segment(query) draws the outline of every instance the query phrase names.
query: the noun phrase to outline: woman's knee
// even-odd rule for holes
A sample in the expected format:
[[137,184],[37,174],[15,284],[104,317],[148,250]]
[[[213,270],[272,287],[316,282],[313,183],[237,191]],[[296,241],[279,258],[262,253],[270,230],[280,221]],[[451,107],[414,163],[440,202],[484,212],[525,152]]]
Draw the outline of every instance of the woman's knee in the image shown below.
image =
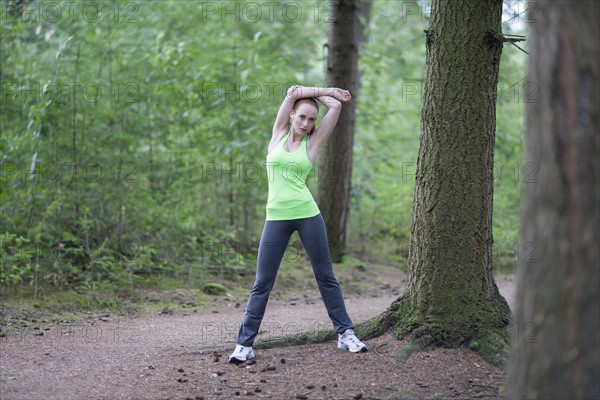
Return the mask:
[[321,266],[318,265],[313,268],[315,277],[318,281],[328,285],[337,285],[337,281],[334,274],[330,264]]
[[252,291],[252,293],[258,293],[260,294],[269,293],[272,289],[274,285],[274,279],[257,279],[254,283]]

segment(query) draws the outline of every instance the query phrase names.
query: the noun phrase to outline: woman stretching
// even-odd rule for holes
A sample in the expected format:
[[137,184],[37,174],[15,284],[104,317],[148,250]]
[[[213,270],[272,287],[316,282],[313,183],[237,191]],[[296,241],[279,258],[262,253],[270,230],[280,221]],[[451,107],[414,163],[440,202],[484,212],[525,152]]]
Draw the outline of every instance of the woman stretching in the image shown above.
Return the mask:
[[[351,101],[351,95],[348,91],[336,88],[310,88],[296,85],[289,88],[275,120],[267,154],[268,196],[265,221],[258,252],[256,279],[250,294],[242,324],[237,335],[235,350],[229,358],[229,362],[243,362],[254,357],[252,346],[263,318],[269,295],[274,284],[280,264],[292,234],[297,230],[304,247],[308,254],[321,295],[334,329],[338,334],[338,348],[356,352],[367,351],[367,347],[353,334],[354,325],[347,313],[340,287],[334,275],[329,253],[329,246],[324,222],[319,209],[305,183],[306,178],[317,158],[318,151],[333,131],[339,116],[342,104]],[[328,109],[320,124],[316,127],[318,105],[317,100]]]

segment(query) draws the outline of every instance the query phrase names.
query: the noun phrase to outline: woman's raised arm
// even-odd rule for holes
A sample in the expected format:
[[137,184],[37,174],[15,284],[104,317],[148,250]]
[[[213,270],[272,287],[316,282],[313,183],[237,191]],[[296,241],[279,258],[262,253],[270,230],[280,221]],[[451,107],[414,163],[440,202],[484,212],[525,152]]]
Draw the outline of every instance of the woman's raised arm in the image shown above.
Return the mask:
[[313,143],[316,143],[316,152],[322,146],[331,134],[337,123],[342,107],[341,102],[332,96],[320,96],[316,99],[323,104],[327,109],[326,113],[314,134]]
[[295,102],[299,99],[298,94],[299,85],[295,85],[288,88],[287,94],[282,103],[279,109],[275,122],[273,126],[272,134],[273,138],[280,135],[282,132],[287,130],[289,122],[290,114],[293,108]]
[[329,109],[318,129],[322,132],[319,136],[317,148],[323,143],[330,134],[337,121],[339,110],[330,110],[338,108],[339,103],[345,103],[351,101],[352,97],[349,91],[337,88],[327,88],[305,87],[298,85],[294,85],[288,89],[287,94],[280,107],[273,127],[271,140],[268,147],[269,151],[278,143],[288,130],[290,115],[296,101],[303,98],[315,98],[325,105]]
[[347,102],[351,100],[351,96],[348,91],[336,88],[325,88],[305,87],[298,85],[294,85],[289,88],[285,97],[280,107],[274,124],[272,133],[274,138],[280,136],[282,132],[288,130],[289,116],[296,101],[303,98],[318,98],[324,96],[332,97],[341,102]]

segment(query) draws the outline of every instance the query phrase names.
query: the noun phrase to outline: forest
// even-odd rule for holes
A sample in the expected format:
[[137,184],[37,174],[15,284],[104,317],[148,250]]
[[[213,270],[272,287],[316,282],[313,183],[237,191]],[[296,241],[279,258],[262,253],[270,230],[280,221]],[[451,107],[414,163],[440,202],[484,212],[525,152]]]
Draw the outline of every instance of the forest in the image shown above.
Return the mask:
[[[206,278],[204,269],[225,266],[253,266],[264,215],[267,181],[264,157],[274,115],[290,84],[323,87],[328,23],[332,12],[327,2],[282,4],[272,9],[255,7],[256,3],[235,2],[230,15],[210,7],[212,2],[165,2],[98,3],[80,10],[39,3],[14,22],[6,12],[2,28],[2,246],[1,287],[29,291],[33,288],[78,288],[83,293],[114,292],[132,285],[161,284],[161,279],[197,286]],[[427,12],[404,3],[405,11],[392,1],[375,1],[371,13],[369,27],[359,62],[362,77],[357,102],[349,223],[348,254],[359,259],[405,267],[407,257],[419,136],[419,112],[423,96],[424,66],[423,30],[427,28]],[[502,55],[499,80],[494,170],[494,265],[499,271],[512,272],[519,257],[530,257],[532,249],[520,249],[518,239],[520,198],[524,183],[536,180],[536,166],[523,160],[524,103],[536,99],[535,87],[526,81],[526,54],[511,46]],[[513,18],[506,3],[504,32],[524,33],[523,15]],[[316,167],[307,180],[314,194],[319,179]],[[399,28],[391,36],[388,26]]]
[[[139,322],[134,332],[143,332],[150,315],[198,313],[200,331],[220,336],[206,341],[205,369],[231,349],[236,329],[213,330],[217,315],[231,315],[224,324],[239,324],[256,269],[269,187],[266,158],[275,116],[290,87],[341,88],[352,92],[352,102],[343,105],[339,122],[305,181],[325,218],[333,266],[345,295],[368,306],[382,296],[386,303],[356,318],[356,333],[366,341],[390,340],[371,347],[389,348],[399,372],[412,357],[440,348],[473,350],[486,365],[486,382],[477,387],[464,371],[466,386],[452,393],[448,387],[409,384],[399,377],[394,391],[353,386],[345,392],[320,379],[331,371],[323,366],[317,385],[304,380],[285,389],[257,385],[254,397],[289,398],[593,398],[600,390],[592,376],[600,370],[598,312],[598,207],[598,71],[598,4],[593,1],[515,1],[280,0],[276,1],[122,0],[0,0],[0,352],[0,389],[11,398],[37,398],[46,386],[42,379],[28,389],[11,381],[17,369],[8,367],[12,346],[40,333],[39,322],[88,326],[85,318],[118,324]],[[300,236],[292,235],[275,285],[274,307],[321,300]],[[292,364],[303,346],[311,346],[311,361],[334,336],[334,331],[311,328],[328,320],[312,321],[307,308],[299,319],[309,318],[295,336],[287,329],[265,329],[257,346],[281,369]],[[118,398],[226,398],[250,393],[234,386],[240,374],[226,381],[210,378],[191,391],[171,390],[165,380],[147,388],[115,392]],[[58,387],[48,398],[110,398],[104,394]],[[182,327],[173,342],[192,347]],[[379,372],[383,366],[361,354],[361,360]],[[540,356],[553,344],[556,363]],[[33,368],[25,356],[19,364],[25,372]],[[321,106],[317,122],[331,111]],[[157,375],[162,359],[150,365]],[[558,379],[563,368],[573,372]]]

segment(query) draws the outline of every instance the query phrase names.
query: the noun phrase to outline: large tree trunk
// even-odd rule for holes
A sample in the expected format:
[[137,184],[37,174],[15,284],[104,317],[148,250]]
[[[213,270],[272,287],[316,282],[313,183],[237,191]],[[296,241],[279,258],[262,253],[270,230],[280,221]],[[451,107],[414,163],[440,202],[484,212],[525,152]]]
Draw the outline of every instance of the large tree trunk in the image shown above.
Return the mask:
[[352,153],[355,125],[355,110],[359,85],[358,58],[359,44],[364,38],[364,28],[359,17],[363,15],[363,21],[368,19],[370,11],[370,2],[363,0],[330,0],[333,17],[329,29],[327,70],[326,83],[327,87],[339,87],[350,91],[353,96],[353,101],[344,105],[331,138],[326,143],[320,159],[318,192],[317,202],[324,218],[333,262],[340,262],[346,250],[347,224],[349,215],[352,171]]
[[409,255],[408,287],[394,307],[398,310],[396,332],[402,336],[411,333],[420,345],[437,345],[454,347],[468,344],[492,361],[499,362],[505,354],[498,350],[506,347],[506,339],[500,341],[510,318],[510,311],[504,298],[499,294],[492,272],[492,209],[496,90],[502,45],[501,21],[502,1],[433,0],[430,26],[426,34],[426,75],[421,123],[420,151],[418,156]]
[[536,166],[536,182],[526,183],[522,208],[521,247],[531,249],[519,262],[515,338],[511,355],[507,388],[507,398],[548,399],[600,399],[600,325],[599,216],[600,190],[598,184],[600,176],[599,84],[600,34],[597,23],[600,18],[600,7],[597,1],[549,1],[535,3],[539,21],[531,24],[530,45],[529,81],[535,89],[534,98],[527,105],[526,160]]

